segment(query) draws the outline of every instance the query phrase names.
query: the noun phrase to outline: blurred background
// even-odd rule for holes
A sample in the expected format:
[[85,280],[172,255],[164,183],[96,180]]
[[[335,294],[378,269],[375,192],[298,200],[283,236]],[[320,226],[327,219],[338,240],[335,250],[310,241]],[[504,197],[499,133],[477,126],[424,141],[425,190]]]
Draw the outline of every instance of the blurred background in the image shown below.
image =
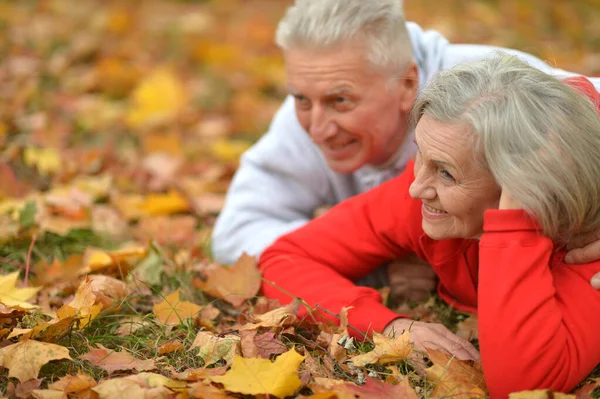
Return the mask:
[[[191,1],[141,0],[23,0],[0,2],[0,216],[37,200],[37,212],[31,222],[42,232],[66,237],[72,229],[86,229],[116,237],[173,241],[192,246],[204,240],[219,208],[240,154],[262,135],[285,95],[282,57],[273,40],[276,24],[291,0],[219,0]],[[451,42],[490,44],[524,50],[564,69],[589,75],[600,74],[600,0],[513,0],[405,0],[406,19],[443,33]],[[24,235],[22,211],[20,221],[1,216],[0,242]]]

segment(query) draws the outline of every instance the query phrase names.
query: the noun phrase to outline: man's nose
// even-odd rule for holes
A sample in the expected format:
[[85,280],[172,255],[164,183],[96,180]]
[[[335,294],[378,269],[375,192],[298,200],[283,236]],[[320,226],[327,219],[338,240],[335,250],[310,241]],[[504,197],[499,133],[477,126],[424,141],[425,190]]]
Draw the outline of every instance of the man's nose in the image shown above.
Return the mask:
[[321,107],[313,107],[311,114],[311,117],[309,129],[309,133],[313,141],[318,143],[322,142],[335,135],[336,129],[336,125],[327,114],[325,109]]
[[432,176],[422,167],[415,170],[415,179],[409,188],[409,193],[412,198],[417,199],[423,199],[430,200],[435,199],[436,195],[436,191],[432,183]]

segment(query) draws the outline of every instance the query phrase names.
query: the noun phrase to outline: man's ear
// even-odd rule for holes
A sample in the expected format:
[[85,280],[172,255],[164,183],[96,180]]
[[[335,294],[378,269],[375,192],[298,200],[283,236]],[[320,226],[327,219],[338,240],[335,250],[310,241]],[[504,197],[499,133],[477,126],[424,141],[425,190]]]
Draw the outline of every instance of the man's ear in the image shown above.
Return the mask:
[[417,97],[419,85],[419,77],[418,68],[415,62],[411,61],[400,78],[399,86],[400,104],[401,111],[408,113],[411,109]]

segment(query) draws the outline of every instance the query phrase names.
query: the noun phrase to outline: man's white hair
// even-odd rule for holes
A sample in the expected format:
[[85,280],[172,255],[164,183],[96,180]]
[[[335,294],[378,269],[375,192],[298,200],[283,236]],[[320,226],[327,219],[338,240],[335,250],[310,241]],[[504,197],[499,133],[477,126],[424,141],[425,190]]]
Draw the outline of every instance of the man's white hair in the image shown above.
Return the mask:
[[326,50],[340,46],[356,44],[355,40],[364,40],[368,50],[364,57],[375,67],[395,75],[401,74],[412,59],[412,48],[405,22],[401,0],[296,0],[294,5],[289,8],[279,24],[276,35],[276,41],[280,48],[287,50],[297,47],[307,47]]
[[481,61],[462,64],[440,73],[430,81],[415,103],[412,114],[414,124],[424,115],[443,123],[465,125],[465,134],[473,134],[473,151],[494,176],[500,187],[524,206],[525,210],[537,220],[544,234],[560,244],[583,242],[600,228],[600,154],[600,117],[593,102],[586,96],[560,80],[534,68],[514,56],[498,55]]

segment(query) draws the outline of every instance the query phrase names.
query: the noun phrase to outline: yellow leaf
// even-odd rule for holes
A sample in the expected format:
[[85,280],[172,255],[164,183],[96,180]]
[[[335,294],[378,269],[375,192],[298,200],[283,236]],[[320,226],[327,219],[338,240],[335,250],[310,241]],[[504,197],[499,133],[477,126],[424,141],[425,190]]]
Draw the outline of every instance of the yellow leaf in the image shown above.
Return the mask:
[[242,141],[236,140],[227,140],[221,139],[212,144],[211,149],[211,154],[215,156],[219,161],[226,163],[237,163],[239,158],[251,145],[249,142]]
[[3,303],[8,306],[19,306],[26,309],[38,308],[38,307],[26,301],[34,297],[41,287],[20,288],[16,288],[19,272],[14,272],[7,275],[0,276],[0,303]]
[[141,205],[141,209],[145,214],[150,216],[159,215],[166,215],[188,211],[190,206],[188,200],[176,191],[170,191],[165,194],[151,194],[145,199]]
[[550,391],[546,390],[534,390],[532,391],[523,391],[509,394],[509,399],[548,399],[552,398],[557,399],[576,399],[576,395],[562,394],[564,393]]
[[426,369],[427,375],[427,380],[435,383],[435,387],[432,393],[432,397],[445,397],[450,396],[457,399],[468,399],[480,397],[487,397],[485,380],[480,367],[476,367],[478,363],[472,363],[468,361],[462,361],[444,353],[427,348],[427,355],[434,365]]
[[360,367],[369,364],[384,364],[399,361],[408,358],[408,357],[412,351],[413,347],[409,339],[409,332],[405,331],[403,334],[395,338],[391,338],[379,333],[373,333],[373,340],[375,344],[375,348],[370,352],[359,355],[352,359],[354,366]]
[[60,169],[62,161],[60,155],[56,149],[50,148],[27,147],[24,151],[24,161],[27,166],[36,168],[41,175],[46,176],[55,173]]
[[115,266],[127,266],[138,261],[147,256],[148,252],[148,248],[143,246],[132,246],[113,251],[105,251],[97,249],[89,249],[85,251],[84,262],[86,267],[85,272],[93,272]]
[[202,307],[193,303],[180,300],[179,289],[176,290],[165,298],[164,301],[154,305],[153,310],[156,317],[161,323],[169,325],[179,325],[183,320],[192,318],[199,313]]
[[183,85],[172,72],[166,69],[158,69],[153,72],[142,81],[135,89],[132,95],[132,104],[127,116],[127,122],[132,127],[138,127],[151,122],[167,120],[175,116],[185,106],[187,94]]
[[281,398],[292,395],[300,388],[302,384],[298,376],[298,369],[305,357],[299,354],[293,349],[281,355],[273,362],[267,359],[257,358],[245,358],[238,356],[235,357],[231,369],[223,376],[210,377],[210,379],[215,382],[222,383],[227,391],[237,392],[250,395],[265,394],[274,395]]
[[65,319],[71,317],[77,317],[80,321],[80,327],[84,328],[98,315],[102,308],[102,305],[94,305],[96,301],[96,296],[92,291],[91,280],[87,277],[80,285],[73,300],[69,303],[60,308],[57,312],[58,319]]
[[199,355],[204,361],[204,367],[212,365],[218,362],[219,360],[224,359],[228,365],[234,361],[234,357],[240,354],[240,342],[241,340],[239,336],[231,335],[223,337],[217,336],[209,332],[203,331],[199,331],[190,349],[199,348]]
[[60,391],[64,393],[75,393],[79,392],[84,391],[96,385],[96,381],[92,377],[84,373],[80,372],[76,375],[68,375],[49,385],[48,388],[54,390]]
[[0,349],[0,366],[4,367],[9,369],[9,377],[14,377],[23,382],[37,377],[41,367],[50,361],[61,359],[67,359],[72,360],[66,347],[32,340],[25,340]]

